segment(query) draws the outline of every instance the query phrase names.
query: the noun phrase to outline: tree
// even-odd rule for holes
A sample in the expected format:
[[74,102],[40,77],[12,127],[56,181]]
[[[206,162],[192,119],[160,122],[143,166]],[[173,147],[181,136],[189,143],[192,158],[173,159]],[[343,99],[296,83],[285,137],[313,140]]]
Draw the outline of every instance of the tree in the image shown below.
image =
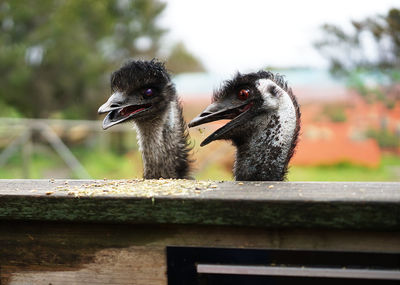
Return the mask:
[[[326,24],[321,27],[325,37],[313,44],[320,52],[325,57],[330,61],[330,70],[334,75],[341,76],[346,78],[350,86],[358,90],[368,101],[381,100],[385,101],[389,105],[393,105],[394,100],[400,97],[397,86],[400,79],[400,10],[394,8],[389,10],[387,14],[367,18],[360,21],[352,21],[351,24],[352,31],[346,31],[342,28],[331,24]],[[368,79],[374,78],[378,85],[371,87],[365,82]]]
[[400,10],[396,9],[392,9],[384,16],[371,17],[364,20],[351,22],[352,32],[346,32],[340,27],[330,24],[326,24],[322,26],[325,38],[316,42],[314,45],[330,62],[330,67],[333,72],[349,72],[357,68],[361,68],[369,70],[379,68],[385,70],[400,68]]
[[168,69],[175,74],[187,72],[204,72],[205,68],[199,60],[188,51],[183,42],[177,42],[173,47],[167,59],[167,65],[166,63]]
[[166,5],[156,0],[112,0],[96,1],[62,0],[57,1],[49,0],[1,0],[0,5],[0,87],[0,101],[14,107],[22,114],[29,117],[47,117],[62,112],[67,118],[92,118],[96,116],[96,106],[105,98],[101,95],[109,92],[108,81],[109,73],[127,58],[135,57],[148,58],[155,57],[159,49],[160,38],[166,32],[155,23]]

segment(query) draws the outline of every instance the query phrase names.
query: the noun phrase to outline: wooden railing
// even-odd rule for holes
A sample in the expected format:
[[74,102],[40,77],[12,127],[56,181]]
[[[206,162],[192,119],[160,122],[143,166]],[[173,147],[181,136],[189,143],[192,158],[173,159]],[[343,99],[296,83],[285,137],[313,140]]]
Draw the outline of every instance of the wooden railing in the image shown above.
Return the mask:
[[2,284],[83,284],[167,284],[166,246],[177,246],[254,249],[276,249],[365,252],[400,254],[400,183],[347,183],[253,182],[215,182],[210,189],[198,189],[189,193],[138,195],[134,193],[106,194],[99,196],[75,196],[64,189],[66,185],[71,189],[92,185],[101,185],[105,181],[79,180],[0,180],[0,280]]

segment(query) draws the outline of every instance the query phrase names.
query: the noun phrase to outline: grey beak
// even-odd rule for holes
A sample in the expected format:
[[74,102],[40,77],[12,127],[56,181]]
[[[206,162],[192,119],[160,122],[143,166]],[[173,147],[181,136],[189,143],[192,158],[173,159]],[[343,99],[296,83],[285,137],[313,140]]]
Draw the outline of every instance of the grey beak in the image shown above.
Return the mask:
[[99,107],[98,112],[98,114],[102,114],[107,113],[114,110],[121,108],[122,105],[125,101],[125,97],[123,93],[116,91],[118,92],[113,93],[105,103]]
[[240,112],[238,108],[244,107],[249,104],[248,102],[244,104],[238,106],[232,107],[228,100],[224,102],[213,103],[206,108],[200,115],[192,120],[187,126],[192,127],[197,126],[206,123],[223,119],[233,119],[222,127],[217,130],[205,139],[199,146],[204,146],[215,140],[223,138],[224,134],[226,133],[241,123],[242,120],[250,117],[249,112],[245,111]]
[[223,103],[212,103],[198,116],[191,121],[188,125],[190,127],[198,126],[199,125],[210,122],[214,121],[229,118],[225,115],[230,111],[227,105]]

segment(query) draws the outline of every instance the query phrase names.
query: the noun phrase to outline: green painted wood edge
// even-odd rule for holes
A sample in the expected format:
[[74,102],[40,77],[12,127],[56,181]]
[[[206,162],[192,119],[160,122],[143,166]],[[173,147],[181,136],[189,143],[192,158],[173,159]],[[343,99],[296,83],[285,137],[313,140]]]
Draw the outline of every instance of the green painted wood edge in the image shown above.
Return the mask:
[[148,224],[184,224],[246,226],[269,228],[321,228],[346,229],[400,230],[400,204],[396,202],[374,202],[369,201],[358,203],[342,201],[333,202],[309,201],[257,201],[212,199],[178,198],[161,197],[155,199],[147,198],[83,197],[79,198],[67,197],[2,195],[0,199],[0,220],[51,221],[110,223]]

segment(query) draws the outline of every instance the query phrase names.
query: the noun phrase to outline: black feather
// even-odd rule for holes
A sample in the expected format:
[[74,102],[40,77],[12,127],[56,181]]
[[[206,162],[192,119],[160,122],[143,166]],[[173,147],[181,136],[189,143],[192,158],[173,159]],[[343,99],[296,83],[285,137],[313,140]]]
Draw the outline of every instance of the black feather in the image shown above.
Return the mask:
[[[136,94],[134,91],[149,87],[154,88],[162,95],[159,100],[153,102],[151,112],[139,118],[133,120],[140,135],[138,137],[141,148],[144,167],[144,178],[152,179],[165,178],[189,178],[190,166],[191,166],[189,138],[187,127],[182,114],[182,106],[176,93],[176,89],[164,64],[156,59],[150,61],[138,60],[131,60],[127,62],[120,68],[111,74],[111,88],[112,92],[120,91],[127,95]],[[176,116],[177,120],[171,122],[167,112],[168,112],[176,102]],[[162,131],[162,137],[155,137],[156,129]]]
[[[285,180],[288,168],[288,164],[294,153],[298,140],[300,128],[300,107],[295,97],[284,76],[267,71],[260,71],[252,73],[244,74],[238,73],[230,80],[226,80],[219,89],[215,90],[211,102],[222,101],[227,98],[231,98],[232,94],[237,94],[238,90],[246,88],[257,90],[256,84],[259,79],[268,79],[272,81],[289,95],[293,105],[295,113],[295,126],[290,140],[284,141],[282,145],[276,145],[278,138],[278,134],[284,126],[284,121],[279,122],[279,117],[275,110],[263,110],[263,112],[258,112],[262,107],[250,109],[248,112],[252,112],[254,121],[257,115],[258,121],[252,125],[252,121],[248,121],[244,124],[239,126],[231,133],[230,138],[237,149],[237,158],[235,164],[235,179],[240,180]],[[268,91],[274,98],[280,93],[276,86],[270,85]],[[283,144],[289,147],[287,153],[283,156],[282,148]],[[260,122],[268,122],[268,125],[264,125]],[[278,156],[284,157],[282,159],[277,160]],[[280,161],[278,166],[274,161]],[[265,135],[259,135],[265,132]],[[253,140],[254,137],[258,138]]]
[[163,63],[155,59],[149,61],[135,60],[131,60],[125,63],[121,68],[111,74],[111,88],[112,92],[119,91],[131,91],[132,88],[136,88],[144,86],[159,84],[165,85],[166,83],[170,81],[170,77]]
[[273,81],[280,87],[287,92],[289,92],[288,84],[284,76],[279,74],[275,74],[269,71],[260,71],[254,73],[242,74],[238,72],[233,79],[225,81],[220,88],[214,91],[212,100],[213,102],[218,101],[232,93],[235,90],[253,85],[257,80],[262,79],[269,79]]

